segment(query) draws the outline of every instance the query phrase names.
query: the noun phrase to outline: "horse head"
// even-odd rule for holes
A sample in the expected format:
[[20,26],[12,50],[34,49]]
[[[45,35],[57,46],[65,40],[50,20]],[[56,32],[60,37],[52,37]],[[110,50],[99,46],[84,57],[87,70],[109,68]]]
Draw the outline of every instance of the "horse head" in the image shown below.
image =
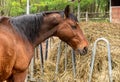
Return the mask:
[[[88,47],[88,42],[85,37],[81,29],[77,20],[73,20],[70,16],[70,14],[69,10],[70,10],[68,6],[66,7],[64,13],[65,11],[65,16],[63,21],[58,25],[58,30],[57,28],[56,36],[57,36],[62,40],[64,41],[74,49],[74,50],[79,51],[80,54],[83,55],[87,53]],[[75,15],[73,18],[76,19],[78,18],[75,18]]]
[[[47,13],[45,18],[44,21],[45,19],[45,24],[42,25],[46,25],[44,26],[49,27],[49,30],[52,28],[51,32],[49,32],[54,34],[51,35],[59,37],[61,40],[65,42],[69,45],[75,50],[80,52],[81,55],[83,55],[87,53],[88,47],[88,42],[85,37],[81,29],[77,20],[77,16],[76,18],[71,12],[70,14],[70,9],[68,5],[64,10],[64,12],[56,13],[55,12],[51,14],[49,13]],[[55,31],[52,32],[52,30],[57,30]],[[51,23],[52,21],[52,25],[50,25]],[[47,25],[49,26],[46,26]],[[45,27],[44,28],[45,30]]]

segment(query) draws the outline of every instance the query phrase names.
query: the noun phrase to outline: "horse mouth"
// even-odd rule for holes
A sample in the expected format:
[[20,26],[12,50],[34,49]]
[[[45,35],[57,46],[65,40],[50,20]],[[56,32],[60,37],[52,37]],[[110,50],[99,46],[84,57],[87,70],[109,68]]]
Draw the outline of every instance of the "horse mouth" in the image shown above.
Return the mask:
[[81,56],[86,55],[88,51],[88,48],[87,47],[83,48],[82,50],[80,49],[78,49],[78,53],[79,52]]

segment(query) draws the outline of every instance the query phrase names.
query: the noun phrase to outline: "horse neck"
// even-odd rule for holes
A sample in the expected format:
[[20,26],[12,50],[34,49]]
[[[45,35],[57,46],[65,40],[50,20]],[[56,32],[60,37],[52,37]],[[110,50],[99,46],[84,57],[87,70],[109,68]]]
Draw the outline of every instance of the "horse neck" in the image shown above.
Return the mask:
[[[55,27],[54,27],[49,30],[47,30],[43,32],[41,31],[39,35],[40,36],[36,38],[36,40],[33,45],[34,45],[34,47],[38,46],[40,43],[44,41],[50,37],[54,36],[54,34],[55,34],[57,30],[57,26]],[[48,28],[50,28],[49,26]]]
[[[11,24],[18,34],[19,35],[23,38],[21,39],[23,39],[27,40],[26,39],[34,46],[38,45],[39,44],[43,41],[50,37],[55,33],[56,29],[56,27],[60,22],[62,20],[61,15],[57,14],[52,14],[44,16],[41,12],[41,14],[29,15],[22,16],[11,18],[10,21]],[[43,28],[44,30],[41,29]]]
[[17,32],[15,33],[19,33],[18,34],[23,40],[27,40],[31,42],[29,43],[33,43],[36,37],[37,35],[38,37],[39,32],[43,19],[44,16],[42,14],[38,15],[34,14],[36,15],[25,15],[11,18],[10,21],[10,23],[15,31]]
[[39,44],[43,41],[54,35],[55,35],[56,32],[59,24],[60,23],[64,20],[63,19],[60,14],[51,14],[49,15],[44,17],[44,20],[42,25],[41,26],[39,34],[39,37],[37,37],[35,43],[34,42],[35,46]]

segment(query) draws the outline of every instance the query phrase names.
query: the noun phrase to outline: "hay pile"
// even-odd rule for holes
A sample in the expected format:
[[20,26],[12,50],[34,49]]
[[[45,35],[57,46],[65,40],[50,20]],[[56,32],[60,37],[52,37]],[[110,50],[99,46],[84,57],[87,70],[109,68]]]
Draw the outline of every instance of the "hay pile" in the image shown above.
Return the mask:
[[[59,41],[60,40],[56,38],[53,42],[52,47],[49,53],[49,58],[45,63],[44,76],[41,75],[39,70],[36,74],[37,75],[36,78],[40,78],[44,80],[46,82],[86,82],[88,81],[88,77],[90,65],[92,50],[93,44],[96,39],[102,37],[104,37],[109,40],[111,48],[112,64],[112,70],[113,82],[120,82],[120,24],[102,23],[104,22],[99,23],[93,22],[84,22],[80,23],[80,25],[82,30],[83,30],[86,37],[89,42],[89,50],[87,55],[83,56],[77,55],[76,53],[76,65],[77,71],[76,78],[73,77],[72,65],[71,58],[71,49],[69,46],[67,50],[68,54],[68,59],[67,70],[68,71],[64,72],[64,55],[65,49],[63,43],[62,46],[62,51],[59,68],[59,73],[57,76],[55,73],[56,60],[57,50]],[[108,68],[108,64],[107,51],[105,42],[99,42],[98,44],[96,56],[94,67],[94,69],[92,78],[92,82],[109,82]]]

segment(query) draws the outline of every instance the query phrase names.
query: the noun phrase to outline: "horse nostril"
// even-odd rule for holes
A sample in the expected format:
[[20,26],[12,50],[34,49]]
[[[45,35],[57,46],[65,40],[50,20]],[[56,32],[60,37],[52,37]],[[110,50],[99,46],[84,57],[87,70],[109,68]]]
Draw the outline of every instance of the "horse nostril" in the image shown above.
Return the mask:
[[84,48],[87,52],[88,48],[88,47],[84,47]]
[[78,49],[78,52],[81,54],[79,55],[83,55],[87,54],[88,49],[89,48],[85,47],[81,50],[82,49]]
[[87,47],[83,47],[85,48],[83,49],[86,54],[88,50],[88,48]]

